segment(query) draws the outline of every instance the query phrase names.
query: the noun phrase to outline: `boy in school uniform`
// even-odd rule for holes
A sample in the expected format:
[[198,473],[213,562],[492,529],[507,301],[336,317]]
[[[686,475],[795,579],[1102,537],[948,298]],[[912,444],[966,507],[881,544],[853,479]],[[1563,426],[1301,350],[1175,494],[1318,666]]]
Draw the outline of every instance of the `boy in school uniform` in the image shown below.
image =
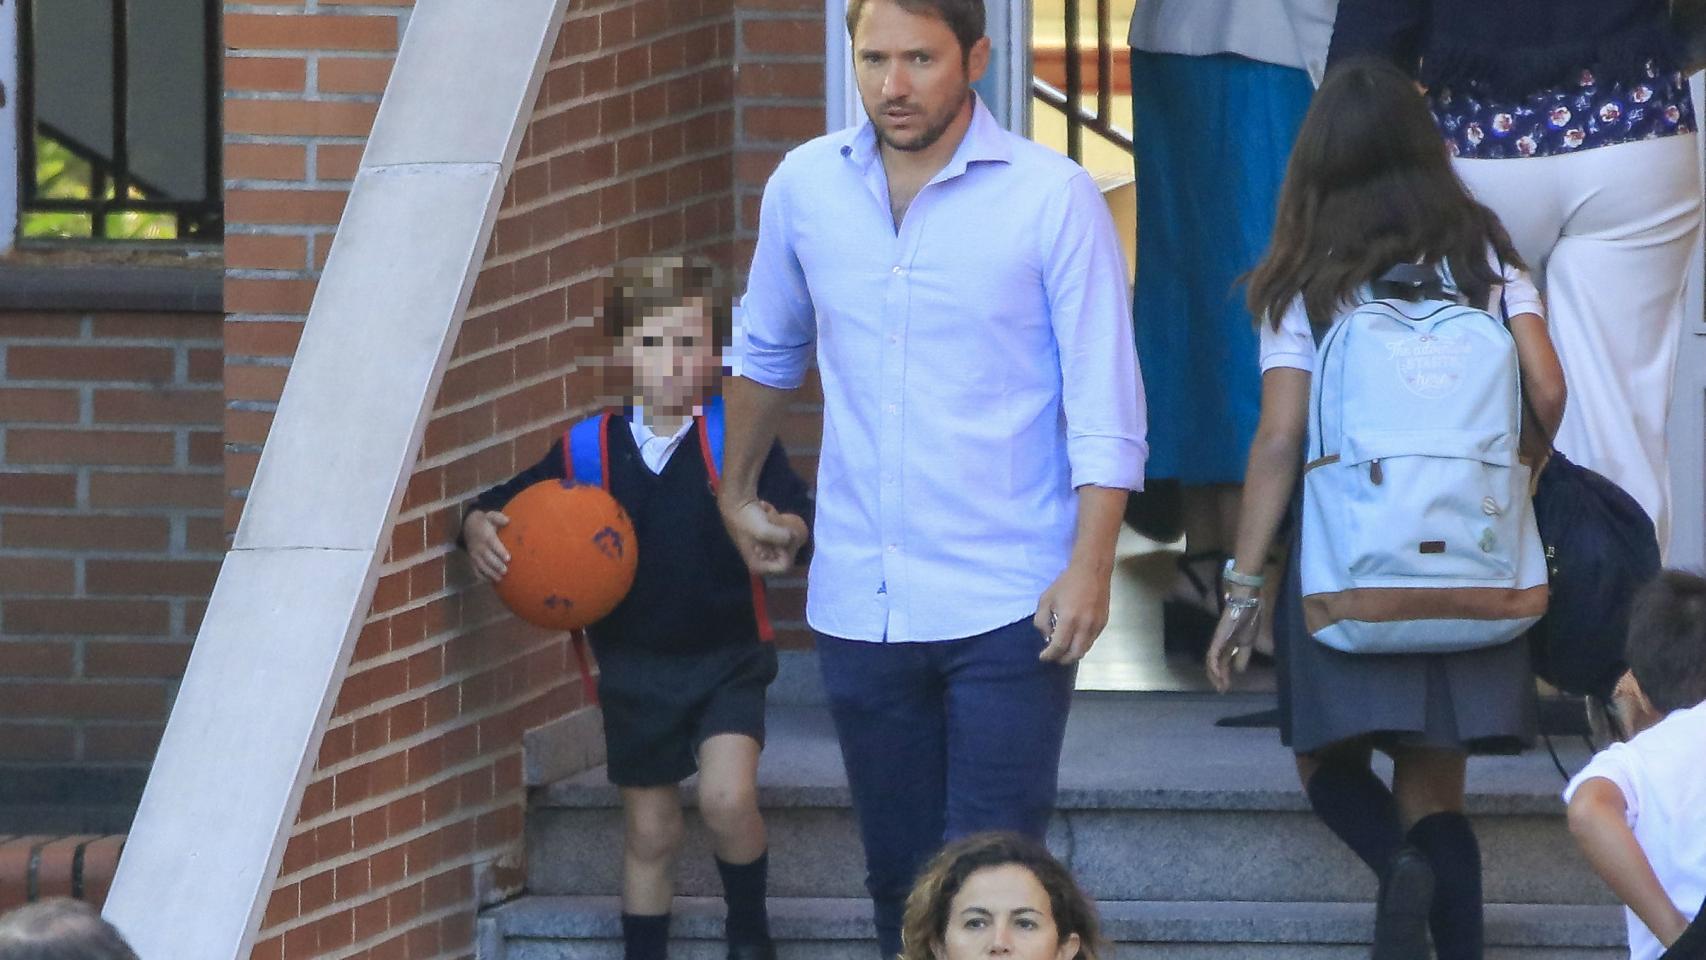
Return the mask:
[[1570,828],[1588,860],[1626,906],[1631,960],[1706,960],[1706,792],[1706,767],[1700,763],[1706,746],[1706,578],[1667,570],[1639,593],[1632,615],[1626,653],[1635,685],[1621,688],[1629,701],[1622,710],[1648,725],[1627,742],[1615,744],[1595,757],[1565,790]]
[[[509,558],[496,534],[508,521],[500,510],[517,493],[542,480],[601,482],[578,474],[593,456],[610,492],[634,523],[638,561],[633,589],[613,611],[587,631],[599,667],[598,692],[603,708],[610,781],[621,788],[625,818],[622,920],[626,960],[661,960],[665,957],[675,860],[685,830],[677,784],[697,771],[699,810],[711,832],[728,908],[727,937],[730,960],[768,960],[774,956],[766,913],[767,853],[765,827],[757,805],[756,773],[763,740],[765,693],[777,670],[760,580],[751,575],[723,526],[714,495],[720,472],[722,346],[731,334],[731,310],[709,263],[695,258],[651,258],[618,265],[603,316],[618,366],[632,374],[632,407],[570,428],[535,466],[477,496],[464,516],[463,541],[480,576],[500,580]],[[794,534],[789,551],[807,541],[811,500],[779,443],[772,446],[762,471],[761,494],[767,510]]]

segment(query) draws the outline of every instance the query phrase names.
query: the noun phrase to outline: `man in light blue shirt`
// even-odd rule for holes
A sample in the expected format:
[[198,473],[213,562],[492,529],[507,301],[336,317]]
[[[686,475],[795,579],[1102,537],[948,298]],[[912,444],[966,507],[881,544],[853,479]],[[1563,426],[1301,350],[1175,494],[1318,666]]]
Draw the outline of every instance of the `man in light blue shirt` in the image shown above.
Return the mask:
[[1124,261],[1106,205],[1090,176],[1064,157],[1002,129],[969,89],[989,61],[982,0],[852,0],[848,13],[859,86],[869,123],[811,141],[788,154],[767,186],[743,314],[746,342],[740,373],[725,386],[728,428],[720,502],[732,536],[755,572],[786,569],[788,541],[755,491],[757,472],[793,390],[803,382],[815,349],[824,392],[824,428],[807,604],[863,836],[881,947],[888,958],[898,952],[901,905],[919,866],[947,839],[984,829],[1013,829],[1041,837],[1051,811],[1074,667],[1106,623],[1114,548],[1128,491],[1140,487],[1146,451],[1141,385],[1132,337]]

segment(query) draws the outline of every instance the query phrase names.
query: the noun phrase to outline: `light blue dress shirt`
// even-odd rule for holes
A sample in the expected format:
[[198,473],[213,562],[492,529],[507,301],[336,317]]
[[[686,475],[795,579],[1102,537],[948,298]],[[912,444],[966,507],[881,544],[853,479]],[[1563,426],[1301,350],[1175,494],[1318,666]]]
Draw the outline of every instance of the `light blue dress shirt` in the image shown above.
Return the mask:
[[1106,204],[1088,173],[1065,157],[1002,129],[981,102],[954,157],[917,195],[897,232],[872,125],[813,139],[787,155],[764,190],[757,247],[742,308],[741,376],[788,390],[802,384],[815,349],[824,392],[824,424],[806,618],[815,630],[852,641],[937,641],[977,635],[1034,614],[1041,594],[1067,566],[1075,533],[1077,485],[1140,489],[1146,452],[1143,394],[1134,346],[1125,263]]

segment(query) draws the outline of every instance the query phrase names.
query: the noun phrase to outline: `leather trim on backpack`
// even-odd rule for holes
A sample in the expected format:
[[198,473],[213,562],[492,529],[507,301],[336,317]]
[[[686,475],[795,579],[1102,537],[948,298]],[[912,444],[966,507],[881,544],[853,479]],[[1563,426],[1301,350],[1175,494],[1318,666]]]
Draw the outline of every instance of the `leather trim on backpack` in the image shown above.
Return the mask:
[[1539,617],[1547,610],[1549,589],[1545,584],[1523,589],[1488,587],[1439,588],[1354,588],[1340,592],[1307,595],[1303,598],[1306,627],[1312,635],[1342,621],[1381,622],[1440,620],[1514,620]]
[[1318,458],[1308,463],[1304,469],[1306,473],[1320,467],[1339,462],[1340,458],[1340,454],[1333,454]]

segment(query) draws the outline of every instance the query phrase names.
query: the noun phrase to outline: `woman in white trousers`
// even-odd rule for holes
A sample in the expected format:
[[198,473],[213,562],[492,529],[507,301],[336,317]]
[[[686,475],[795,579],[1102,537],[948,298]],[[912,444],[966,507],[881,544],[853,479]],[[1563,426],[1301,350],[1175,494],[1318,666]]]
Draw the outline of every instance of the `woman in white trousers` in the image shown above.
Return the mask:
[[1570,397],[1555,446],[1571,459],[1612,479],[1631,494],[1653,518],[1661,546],[1669,544],[1670,494],[1666,423],[1673,392],[1690,256],[1698,256],[1702,193],[1694,103],[1664,0],[1341,0],[1328,65],[1360,54],[1387,57],[1413,73],[1423,86],[1457,171],[1479,201],[1499,215],[1545,297],[1552,336],[1565,370]]

